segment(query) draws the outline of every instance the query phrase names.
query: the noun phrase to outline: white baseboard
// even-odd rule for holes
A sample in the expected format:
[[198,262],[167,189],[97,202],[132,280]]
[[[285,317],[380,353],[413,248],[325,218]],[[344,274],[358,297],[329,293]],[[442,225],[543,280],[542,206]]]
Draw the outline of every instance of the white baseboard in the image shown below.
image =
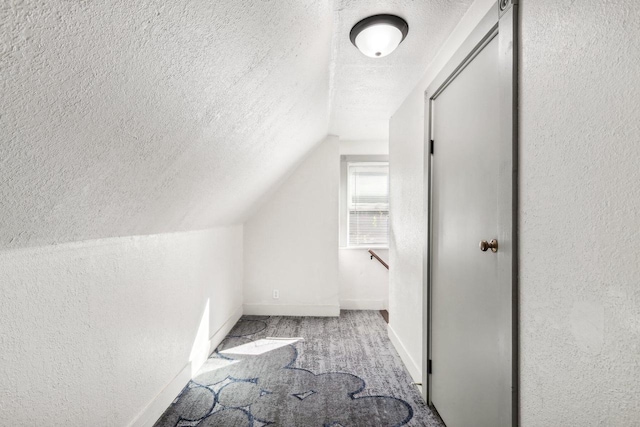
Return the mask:
[[251,304],[245,304],[243,311],[245,315],[258,315],[281,316],[303,316],[326,317],[338,317],[340,313],[340,306],[336,305],[295,305]]
[[170,405],[176,397],[188,383],[191,378],[192,366],[190,361],[180,372],[144,409],[129,425],[131,427],[148,427],[153,426],[158,419]]
[[214,351],[239,320],[243,314],[243,307],[241,304],[236,310],[218,330],[218,331],[213,334],[209,340],[209,351],[207,355],[208,356]]
[[[197,372],[203,364],[199,363],[200,366],[193,366],[190,361],[178,374],[141,412],[129,425],[131,427],[152,427],[159,418],[193,377],[193,372]],[[209,349],[206,357],[211,354],[237,322],[243,313],[243,307],[241,304],[234,312],[216,332],[209,338]]]
[[418,364],[412,358],[391,326],[392,325],[387,325],[388,335],[392,343],[396,349],[401,359],[408,371],[412,378],[414,382],[418,383],[422,383],[422,370]]
[[347,310],[386,310],[385,300],[340,300],[340,309]]

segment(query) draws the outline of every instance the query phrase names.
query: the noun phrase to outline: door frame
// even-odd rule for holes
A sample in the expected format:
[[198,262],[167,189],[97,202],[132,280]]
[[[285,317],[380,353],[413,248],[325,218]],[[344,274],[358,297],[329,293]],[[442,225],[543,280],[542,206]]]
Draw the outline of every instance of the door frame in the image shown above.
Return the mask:
[[501,248],[508,249],[501,253],[512,258],[507,260],[498,272],[500,283],[510,283],[511,287],[501,296],[511,309],[510,318],[505,317],[505,323],[510,323],[510,331],[502,337],[505,343],[504,364],[511,364],[511,417],[513,427],[519,424],[518,284],[518,93],[518,0],[498,0],[475,28],[425,91],[425,122],[424,160],[425,206],[427,226],[424,245],[425,249],[423,258],[424,278],[423,323],[426,327],[423,334],[423,388],[422,393],[426,402],[433,408],[431,400],[431,339],[432,245],[432,147],[437,154],[437,142],[432,146],[432,120],[434,100],[494,37],[498,38],[500,81],[500,146],[499,153],[498,222],[504,224],[497,237]]

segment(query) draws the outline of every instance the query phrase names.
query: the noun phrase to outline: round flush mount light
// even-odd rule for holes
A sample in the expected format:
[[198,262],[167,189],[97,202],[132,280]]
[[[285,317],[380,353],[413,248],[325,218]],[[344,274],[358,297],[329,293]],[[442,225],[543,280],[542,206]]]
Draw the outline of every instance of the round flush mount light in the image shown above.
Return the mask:
[[398,16],[386,14],[381,14],[368,17],[355,24],[350,33],[350,40],[361,52],[367,56],[374,58],[378,58],[386,56],[393,52],[408,34],[408,25],[406,21]]

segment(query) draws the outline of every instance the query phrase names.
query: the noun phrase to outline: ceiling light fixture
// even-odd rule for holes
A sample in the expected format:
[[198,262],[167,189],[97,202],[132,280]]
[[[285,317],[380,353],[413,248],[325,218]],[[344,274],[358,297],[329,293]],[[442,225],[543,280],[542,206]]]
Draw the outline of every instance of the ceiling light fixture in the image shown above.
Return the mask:
[[350,40],[361,52],[367,56],[374,58],[378,58],[386,56],[393,52],[408,34],[408,25],[406,21],[398,16],[386,14],[381,14],[368,17],[355,24],[350,33]]

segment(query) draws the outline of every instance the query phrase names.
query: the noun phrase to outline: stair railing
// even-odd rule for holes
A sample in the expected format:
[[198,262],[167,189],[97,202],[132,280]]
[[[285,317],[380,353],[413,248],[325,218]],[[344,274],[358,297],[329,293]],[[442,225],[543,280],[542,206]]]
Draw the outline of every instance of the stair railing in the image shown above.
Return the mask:
[[370,255],[370,259],[373,260],[373,258],[376,258],[387,270],[389,269],[389,265],[384,261],[380,258],[380,256],[376,254],[373,250],[369,249],[371,250],[368,251]]

